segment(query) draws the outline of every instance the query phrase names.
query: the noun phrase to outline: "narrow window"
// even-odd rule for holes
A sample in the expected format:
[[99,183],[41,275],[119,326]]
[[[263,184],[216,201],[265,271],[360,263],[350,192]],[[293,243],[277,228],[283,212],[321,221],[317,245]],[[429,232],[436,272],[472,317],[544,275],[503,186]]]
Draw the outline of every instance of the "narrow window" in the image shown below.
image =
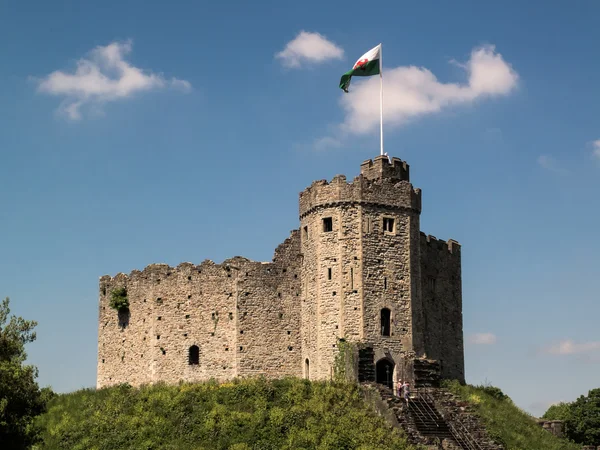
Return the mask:
[[381,332],[382,336],[390,336],[390,325],[391,311],[387,308],[383,308],[381,311]]
[[304,232],[304,239],[308,239],[309,236],[308,231],[308,226],[304,226],[303,230]]
[[332,218],[330,217],[326,218],[323,218],[323,231],[325,232],[329,232],[333,231],[333,225]]
[[310,363],[308,358],[306,359],[305,360],[305,377],[306,379],[310,379]]
[[387,277],[384,277],[384,290],[387,290]]
[[436,285],[436,279],[432,277],[430,277],[429,280],[429,286],[432,291],[435,291]]
[[351,289],[354,289],[354,281],[353,272],[353,268],[351,268],[350,271],[350,277]]
[[331,280],[332,278],[332,268],[328,268],[328,280]]
[[392,233],[394,232],[394,219],[392,218],[383,218],[383,227],[384,231]]
[[195,345],[194,345],[189,348],[189,357],[188,364],[191,365],[199,365],[199,347]]

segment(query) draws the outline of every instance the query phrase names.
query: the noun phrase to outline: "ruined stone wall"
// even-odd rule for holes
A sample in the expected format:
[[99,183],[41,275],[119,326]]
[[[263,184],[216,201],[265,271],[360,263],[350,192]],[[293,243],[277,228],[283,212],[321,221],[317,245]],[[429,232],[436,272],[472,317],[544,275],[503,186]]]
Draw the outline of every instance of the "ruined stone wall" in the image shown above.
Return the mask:
[[237,334],[238,376],[251,376],[262,375],[275,378],[286,376],[302,376],[300,332],[300,305],[301,299],[300,274],[300,233],[296,230],[276,251],[273,263],[249,262],[241,266],[238,284],[239,297],[237,311],[239,327]]
[[461,257],[460,246],[457,242],[452,240],[444,241],[438,240],[434,237],[421,234],[420,240],[421,254],[421,281],[423,312],[423,325],[421,329],[425,346],[425,351],[428,358],[439,360],[441,365],[442,378],[453,378],[464,382],[464,362],[461,273]]
[[[302,374],[299,359],[299,284],[297,279],[299,238],[297,231],[279,248],[274,263],[256,263],[240,257],[229,259],[220,264],[207,261],[199,265],[184,263],[175,268],[162,264],[151,265],[142,271],[134,271],[130,275],[104,276],[100,280],[99,338],[97,387],[126,382],[135,385],[154,382],[200,381],[210,379],[225,380],[238,376],[260,374],[276,377]],[[109,306],[111,292],[118,287],[126,287],[130,306],[126,321],[119,320],[120,315]],[[189,348],[194,345],[199,347],[199,365],[189,365]]]

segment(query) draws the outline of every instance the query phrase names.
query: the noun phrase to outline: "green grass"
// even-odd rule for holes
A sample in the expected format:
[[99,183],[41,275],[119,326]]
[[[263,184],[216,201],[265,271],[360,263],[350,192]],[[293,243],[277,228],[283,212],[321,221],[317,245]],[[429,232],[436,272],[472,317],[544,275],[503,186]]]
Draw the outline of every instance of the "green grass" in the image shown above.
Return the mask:
[[198,450],[211,449],[235,450],[306,449],[332,450],[355,449],[360,450],[411,449],[401,431],[391,428],[364,403],[357,387],[349,384],[313,382],[297,379],[286,379],[271,381],[252,379],[220,385],[215,383],[170,385],[159,384],[138,389],[126,385],[98,390],[88,389],[58,396],[49,403],[47,412],[36,420],[44,442],[36,448],[44,449],[95,450],[136,449]]
[[510,398],[504,395],[498,388],[488,387],[461,386],[458,382],[447,382],[445,387],[466,401],[475,406],[476,411],[483,420],[492,439],[504,445],[507,450],[580,450],[581,446],[557,438],[537,424],[534,418],[517,407]]

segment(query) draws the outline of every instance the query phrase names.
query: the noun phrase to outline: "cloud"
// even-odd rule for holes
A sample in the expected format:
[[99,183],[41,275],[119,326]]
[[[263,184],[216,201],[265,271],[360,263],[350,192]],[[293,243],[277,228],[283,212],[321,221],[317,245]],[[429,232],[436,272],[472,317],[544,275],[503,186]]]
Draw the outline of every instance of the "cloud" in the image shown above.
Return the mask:
[[554,355],[565,355],[590,354],[596,352],[600,352],[600,341],[592,341],[577,343],[570,339],[560,341],[556,344],[546,347],[543,351],[543,353]]
[[[440,82],[432,72],[426,68],[411,66],[404,66],[388,69],[384,68],[383,76],[384,88],[384,123],[387,128],[403,125],[409,120],[423,115],[436,113],[453,106],[472,103],[479,99],[508,95],[517,85],[519,76],[495,49],[492,45],[473,49],[469,61],[459,66],[466,71],[469,81],[465,84]],[[345,113],[345,119],[342,125],[344,131],[357,134],[364,134],[374,131],[379,126],[379,77],[369,77],[353,85],[348,94],[343,94],[341,103]]]
[[313,148],[318,151],[320,151],[332,148],[339,148],[342,144],[340,140],[329,136],[327,136],[316,139],[313,144]]
[[161,75],[145,71],[130,64],[124,57],[132,51],[132,40],[122,42],[113,42],[105,46],[99,46],[92,50],[87,57],[79,60],[73,73],[58,71],[53,72],[41,79],[36,80],[39,92],[57,96],[65,97],[58,111],[75,121],[82,118],[82,107],[87,106],[99,111],[101,105],[108,102],[124,99],[138,93],[169,87],[186,92],[191,89],[191,84],[187,81],[175,78],[168,80]]
[[497,341],[497,336],[492,333],[476,333],[469,336],[467,340],[468,343],[478,345],[494,345]]
[[287,44],[283,50],[275,55],[276,58],[280,59],[283,65],[290,68],[297,68],[306,63],[319,63],[329,59],[341,59],[345,51],[320,34],[311,32],[301,31],[296,38],[289,42]]
[[600,139],[599,139],[592,142],[592,156],[599,161],[600,161]]
[[555,173],[564,174],[569,173],[565,168],[561,167],[559,163],[551,156],[547,155],[540,155],[537,160],[538,165],[544,169]]

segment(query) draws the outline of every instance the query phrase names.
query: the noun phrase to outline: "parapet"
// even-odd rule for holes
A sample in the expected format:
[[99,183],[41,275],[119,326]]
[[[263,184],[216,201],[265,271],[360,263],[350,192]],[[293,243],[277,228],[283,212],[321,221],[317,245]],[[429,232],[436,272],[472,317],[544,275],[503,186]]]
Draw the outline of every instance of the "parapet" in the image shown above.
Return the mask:
[[448,239],[447,241],[439,240],[434,236],[430,235],[427,235],[421,231],[420,235],[421,243],[439,251],[446,251],[454,255],[460,255],[461,245],[457,241],[452,239]]
[[394,157],[389,160],[387,156],[380,155],[372,160],[371,159],[364,161],[361,165],[361,175],[368,180],[383,178],[388,178],[400,181],[410,181],[409,172],[409,166],[406,162]]
[[400,208],[420,214],[421,210],[421,190],[413,188],[409,181],[409,165],[397,158],[392,158],[391,163],[384,155],[371,160],[365,161],[361,166],[361,174],[349,183],[345,175],[337,175],[329,182],[322,180],[315,181],[300,194],[299,205],[299,211],[301,219],[319,207],[326,207],[348,203],[377,205],[394,208]]

